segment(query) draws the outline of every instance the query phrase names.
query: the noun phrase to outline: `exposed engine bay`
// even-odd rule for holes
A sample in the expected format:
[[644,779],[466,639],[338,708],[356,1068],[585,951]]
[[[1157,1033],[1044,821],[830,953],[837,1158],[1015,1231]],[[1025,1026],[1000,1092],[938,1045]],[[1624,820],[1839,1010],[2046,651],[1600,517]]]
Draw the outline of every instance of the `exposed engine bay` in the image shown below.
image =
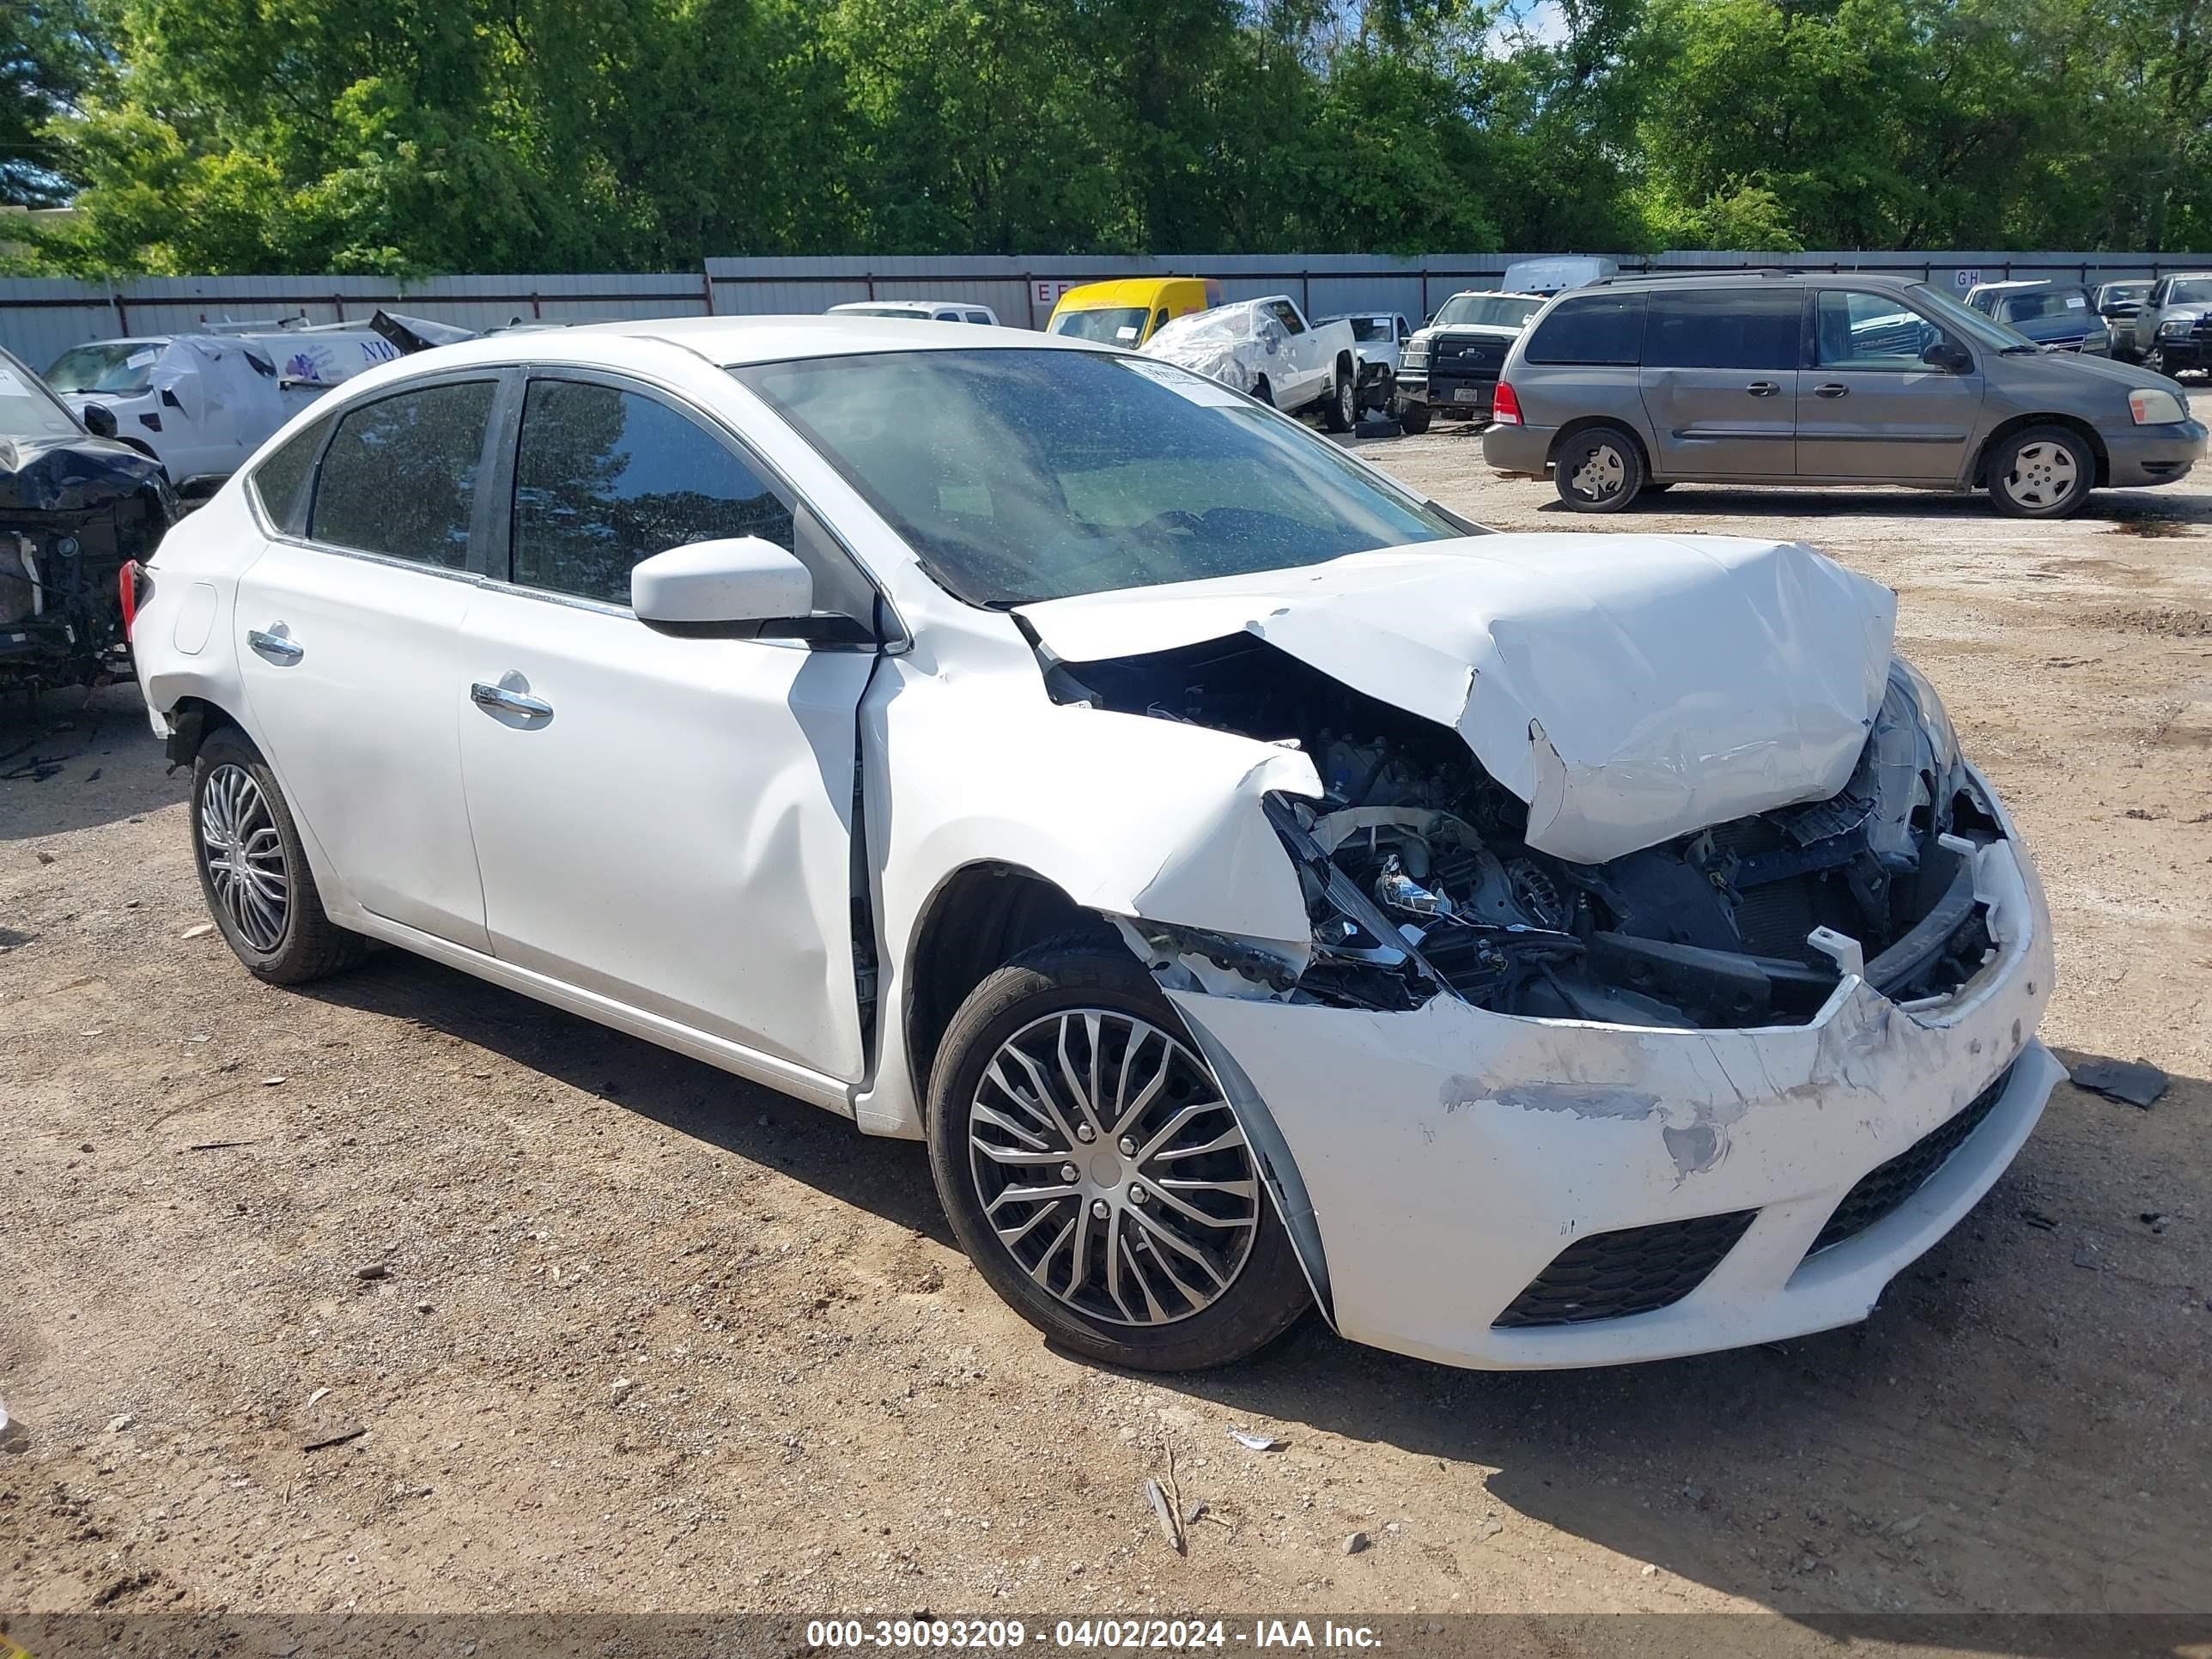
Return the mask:
[[1528,805],[1490,777],[1455,731],[1357,692],[1249,633],[1142,656],[1050,666],[1047,684],[1056,700],[1195,724],[1301,749],[1312,758],[1326,793],[1322,800],[1270,796],[1270,817],[1298,867],[1314,933],[1311,955],[1295,967],[1233,941],[1171,929],[1147,940],[1162,960],[1199,957],[1269,995],[1394,1012],[1445,993],[1502,1013],[1666,1027],[1730,1028],[1809,1020],[1849,970],[1902,1005],[1943,999],[1995,956],[1972,875],[1974,851],[2002,833],[1962,766],[1941,706],[1912,670],[1897,663],[1856,769],[1836,796],[1710,827],[1600,864],[1576,864],[1527,846]]

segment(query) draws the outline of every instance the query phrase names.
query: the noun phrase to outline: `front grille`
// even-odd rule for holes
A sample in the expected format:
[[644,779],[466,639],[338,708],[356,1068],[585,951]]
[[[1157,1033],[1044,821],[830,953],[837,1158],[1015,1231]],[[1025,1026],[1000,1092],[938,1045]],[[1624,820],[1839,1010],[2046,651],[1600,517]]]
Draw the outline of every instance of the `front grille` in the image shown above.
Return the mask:
[[1609,1319],[1658,1310],[1679,1301],[1699,1285],[1745,1233],[1758,1212],[1744,1211],[1591,1235],[1570,1246],[1538,1275],[1493,1322],[1493,1328],[1557,1326]]
[[1935,1175],[1989,1115],[2002,1094],[2010,1075],[2009,1066],[1957,1114],[1904,1152],[1872,1170],[1851,1188],[1808,1250],[1808,1256],[1862,1233],[1897,1211]]

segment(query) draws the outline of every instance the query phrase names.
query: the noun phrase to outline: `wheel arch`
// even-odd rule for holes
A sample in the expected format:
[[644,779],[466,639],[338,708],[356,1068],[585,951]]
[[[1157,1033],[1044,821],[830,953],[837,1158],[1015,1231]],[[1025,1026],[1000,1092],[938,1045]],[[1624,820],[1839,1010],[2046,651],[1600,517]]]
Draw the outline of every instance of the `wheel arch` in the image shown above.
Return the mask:
[[231,727],[245,732],[244,723],[222,704],[212,698],[189,694],[179,698],[167,713],[171,730],[165,744],[165,756],[171,769],[191,768],[207,738],[220,728]]
[[2096,470],[2091,488],[2106,487],[2110,478],[2110,456],[2102,438],[2091,423],[2076,416],[2050,412],[2015,415],[1999,423],[1985,438],[1975,455],[1967,482],[1973,488],[1986,487],[1990,460],[2004,444],[2024,430],[2039,426],[2056,426],[2082,438],[2089,447]]
[[1650,451],[1641,432],[1632,423],[1616,416],[1593,415],[1577,417],[1564,424],[1554,435],[1547,453],[1547,465],[1555,465],[1559,449],[1573,437],[1595,428],[1612,428],[1626,433],[1635,445],[1645,479],[1650,480],[1655,476]]

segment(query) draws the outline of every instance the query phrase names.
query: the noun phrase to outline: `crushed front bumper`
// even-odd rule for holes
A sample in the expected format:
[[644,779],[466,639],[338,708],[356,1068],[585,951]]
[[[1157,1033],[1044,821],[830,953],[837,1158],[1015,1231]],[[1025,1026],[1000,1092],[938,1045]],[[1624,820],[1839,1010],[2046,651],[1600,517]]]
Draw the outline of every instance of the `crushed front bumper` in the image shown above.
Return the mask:
[[[1906,1009],[1848,976],[1809,1024],[1751,1030],[1662,1030],[1500,1016],[1443,996],[1400,1014],[1171,992],[1231,1094],[1290,1156],[1322,1260],[1308,1265],[1347,1337],[1455,1365],[1494,1369],[1569,1367],[1655,1359],[1797,1336],[1864,1318],[1889,1280],[1950,1230],[1994,1182],[2027,1139],[2063,1069],[2033,1036],[2053,978],[2047,909],[2032,866],[2008,829],[1978,855],[1974,878],[1998,952],[1968,985],[1938,1006]],[[1590,1236],[1660,1227],[1654,1240],[1678,1240],[1686,1222],[1743,1218],[1687,1290],[1650,1310],[1531,1327],[1510,1312],[1562,1254]],[[1930,1170],[1900,1202],[1867,1203],[1884,1170]],[[1635,1261],[1616,1258],[1599,1272],[1634,1275]],[[1954,1118],[1972,1109],[1979,1117],[1962,1135]],[[1654,1269],[1681,1276],[1679,1253]]]

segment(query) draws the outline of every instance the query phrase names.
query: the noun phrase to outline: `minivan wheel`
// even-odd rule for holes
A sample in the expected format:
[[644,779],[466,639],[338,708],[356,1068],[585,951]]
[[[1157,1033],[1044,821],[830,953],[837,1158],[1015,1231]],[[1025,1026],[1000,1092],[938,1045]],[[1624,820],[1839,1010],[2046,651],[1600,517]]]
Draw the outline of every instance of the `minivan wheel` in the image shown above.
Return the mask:
[[210,915],[233,951],[250,971],[266,982],[290,985],[320,978],[360,960],[368,941],[328,921],[288,805],[263,757],[236,727],[224,726],[208,736],[196,757],[191,801],[191,840],[195,862]]
[[1284,1334],[1309,1305],[1311,1295],[1235,1114],[1175,1014],[1142,966],[1117,945],[1065,939],[1032,949],[985,979],[957,1011],[943,1040],[931,1083],[927,1125],[933,1176],[954,1231],[985,1280],[1028,1322],[1062,1346],[1111,1364],[1161,1371],[1200,1369],[1246,1358]]
[[1634,501],[1643,488],[1644,468],[1633,437],[1619,427],[1608,425],[1586,428],[1564,441],[1554,453],[1555,485],[1559,497],[1570,507],[1581,512],[1606,513],[1621,511]]
[[1422,435],[1428,431],[1431,422],[1431,410],[1425,404],[1413,403],[1407,405],[1396,416],[1402,433],[1407,435]]
[[1352,431],[1357,423],[1357,389],[1350,375],[1340,370],[1337,374],[1331,398],[1324,410],[1324,424],[1328,432],[1343,433]]
[[2085,441],[2063,427],[2031,428],[2014,435],[1990,459],[1987,487],[1997,509],[2008,516],[2047,519],[2067,517],[2083,506],[2095,477],[2095,461]]

